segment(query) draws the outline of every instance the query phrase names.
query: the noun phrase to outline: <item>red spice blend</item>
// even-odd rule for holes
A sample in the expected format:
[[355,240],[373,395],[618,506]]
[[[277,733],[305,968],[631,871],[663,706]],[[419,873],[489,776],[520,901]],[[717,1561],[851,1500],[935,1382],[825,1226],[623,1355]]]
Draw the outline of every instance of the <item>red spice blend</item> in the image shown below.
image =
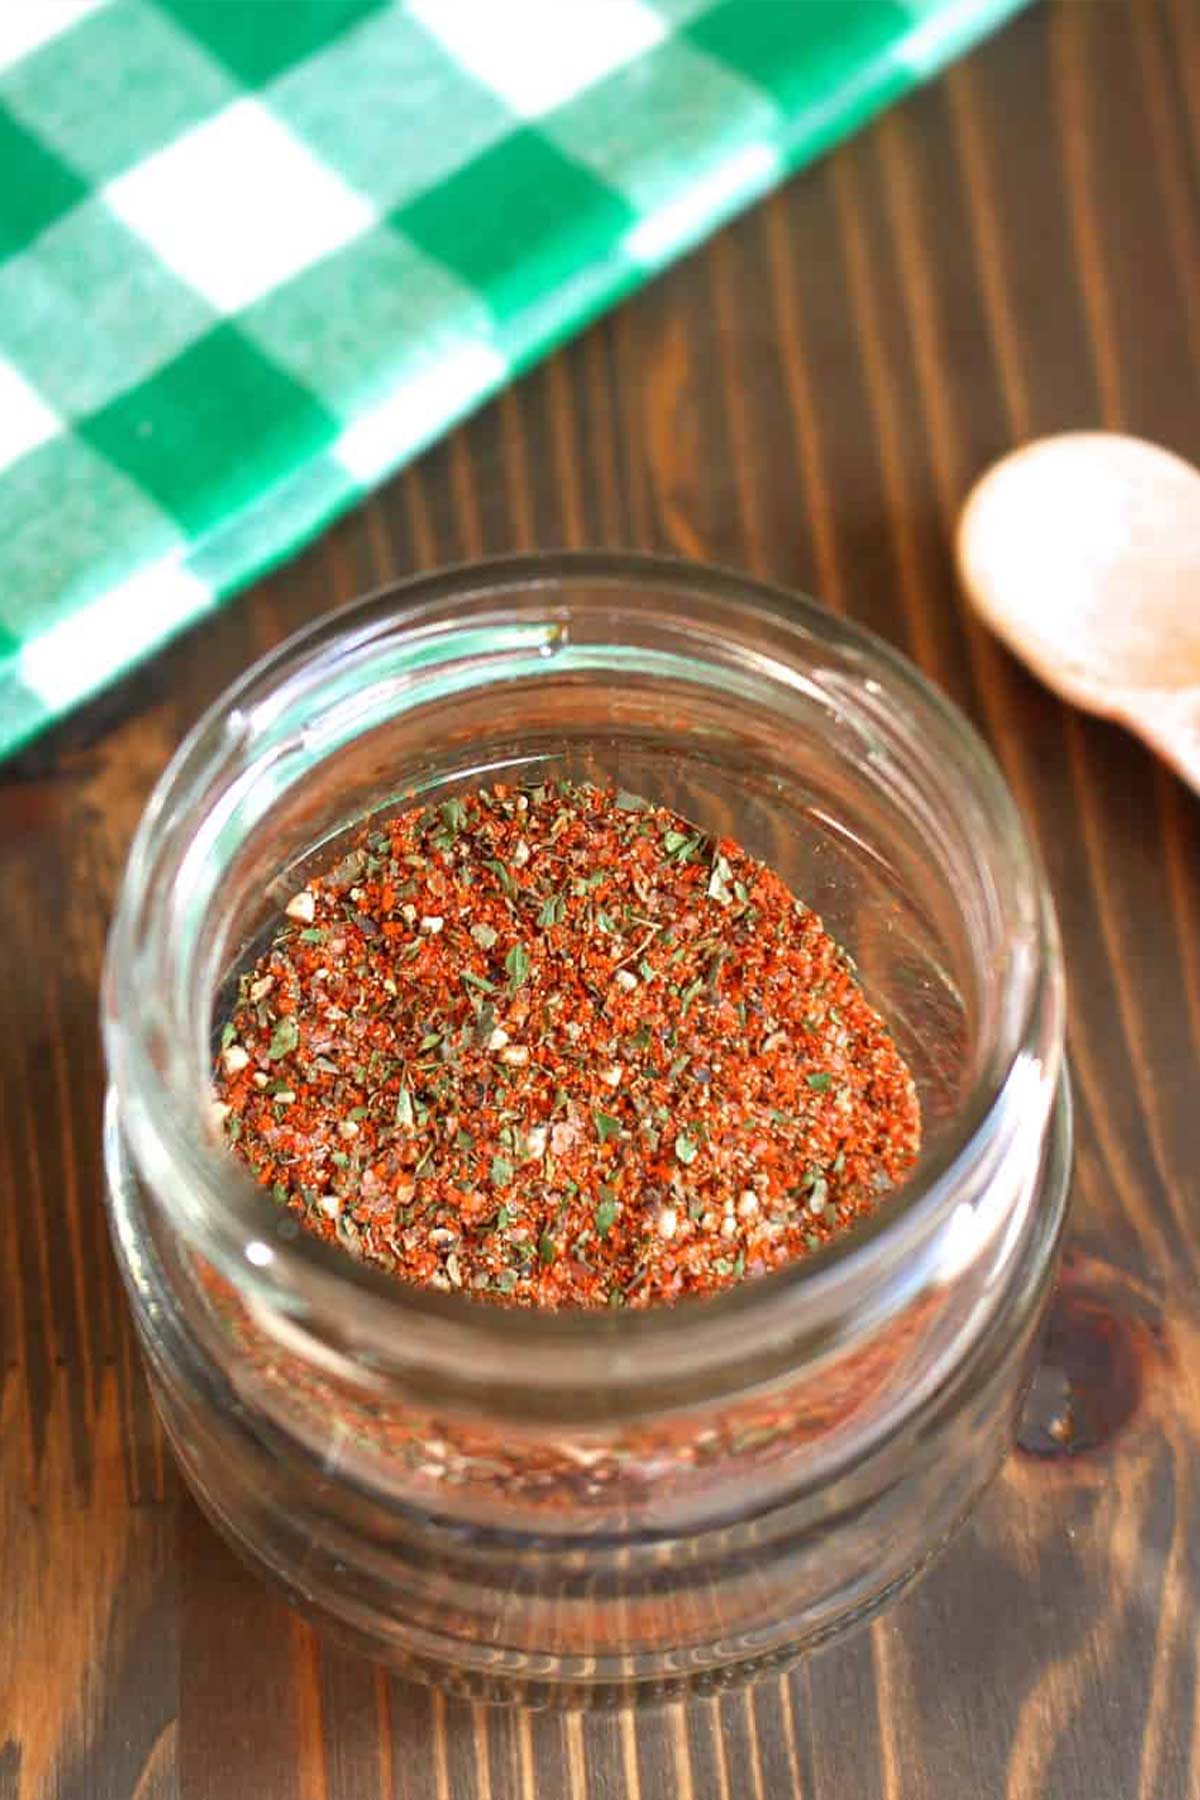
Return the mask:
[[233,1149],[309,1230],[408,1281],[525,1307],[640,1306],[713,1291],[807,1254],[864,1215],[916,1159],[920,1115],[911,1073],[855,981],[850,959],[776,875],[729,839],[714,840],[676,814],[623,792],[558,782],[525,788],[502,786],[407,811],[366,831],[355,849],[295,896],[270,950],[240,981],[238,1003],[224,1030],[216,1077],[217,1104]]

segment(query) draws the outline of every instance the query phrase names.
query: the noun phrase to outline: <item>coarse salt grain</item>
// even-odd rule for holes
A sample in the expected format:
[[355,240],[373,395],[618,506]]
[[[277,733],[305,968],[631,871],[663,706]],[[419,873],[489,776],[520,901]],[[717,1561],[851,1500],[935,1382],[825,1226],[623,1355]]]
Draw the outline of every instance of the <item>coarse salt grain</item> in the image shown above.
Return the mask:
[[311,891],[305,889],[294,895],[285,907],[286,916],[305,925],[311,925],[315,917],[316,906],[315,897]]

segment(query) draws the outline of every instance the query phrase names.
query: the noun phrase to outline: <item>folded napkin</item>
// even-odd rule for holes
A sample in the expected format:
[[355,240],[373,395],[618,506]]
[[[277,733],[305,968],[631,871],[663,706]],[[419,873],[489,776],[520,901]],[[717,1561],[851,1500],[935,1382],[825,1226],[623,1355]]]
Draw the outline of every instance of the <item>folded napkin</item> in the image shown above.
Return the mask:
[[0,756],[10,751],[304,540],[563,337],[1011,12],[1021,0],[374,0],[0,0]]

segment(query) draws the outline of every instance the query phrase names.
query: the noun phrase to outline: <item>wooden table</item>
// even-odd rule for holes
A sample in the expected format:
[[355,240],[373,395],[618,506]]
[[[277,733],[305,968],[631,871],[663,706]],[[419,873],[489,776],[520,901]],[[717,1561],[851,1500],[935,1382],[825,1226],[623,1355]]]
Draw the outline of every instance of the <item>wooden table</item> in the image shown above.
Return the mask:
[[[507,1800],[511,1797],[864,1800],[1176,1800],[1200,1794],[1200,1094],[1200,805],[1126,735],[1063,709],[968,619],[948,548],[956,510],[975,473],[1017,439],[1066,427],[1115,426],[1200,454],[1200,15],[1187,0],[1065,0],[1024,15],[966,63],[780,193],[535,373],[281,571],[6,770],[0,781],[3,1247],[0,1257],[0,1800],[167,1800]],[[127,842],[150,785],[184,729],[246,661],[328,606],[404,572],[491,551],[566,543],[647,546],[743,567],[822,596],[908,650],[990,737],[1049,862],[1069,959],[1078,1132],[1073,1242],[1027,1443],[926,1582],[866,1631],[752,1691],[630,1718],[487,1712],[396,1682],[331,1650],[237,1566],[182,1492],[148,1405],[102,1217],[96,992],[107,914]]]

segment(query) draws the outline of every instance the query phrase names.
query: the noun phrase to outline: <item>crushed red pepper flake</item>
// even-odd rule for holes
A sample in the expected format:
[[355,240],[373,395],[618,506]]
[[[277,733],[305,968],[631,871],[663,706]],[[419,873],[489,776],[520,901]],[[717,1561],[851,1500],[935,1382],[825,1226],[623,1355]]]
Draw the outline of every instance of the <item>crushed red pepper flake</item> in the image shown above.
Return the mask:
[[238,1001],[224,1031],[214,1079],[219,1112],[233,1150],[308,1230],[404,1280],[499,1303],[543,1308],[647,1305],[714,1291],[810,1253],[866,1215],[915,1160],[921,1130],[912,1074],[858,985],[850,959],[779,877],[729,838],[713,839],[679,815],[622,791],[556,782],[522,789],[503,785],[403,812],[366,830],[351,851],[292,898],[271,948],[239,981]]

